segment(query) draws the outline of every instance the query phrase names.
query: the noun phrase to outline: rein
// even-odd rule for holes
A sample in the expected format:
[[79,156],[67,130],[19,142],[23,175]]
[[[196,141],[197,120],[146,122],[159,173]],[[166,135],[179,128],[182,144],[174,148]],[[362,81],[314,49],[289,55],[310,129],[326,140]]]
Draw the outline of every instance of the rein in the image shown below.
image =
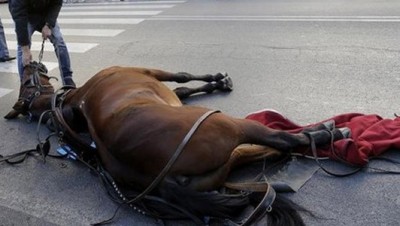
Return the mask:
[[[365,167],[359,166],[355,166],[348,163],[344,161],[341,161],[345,164],[355,169],[345,173],[342,173],[334,172],[325,168],[319,160],[318,153],[317,155],[317,150],[314,138],[312,135],[312,133],[307,132],[303,133],[309,138],[310,142],[310,148],[312,152],[314,159],[320,168],[326,173],[332,176],[339,177],[345,177],[350,176],[357,173],[363,169]],[[331,135],[331,149],[334,154],[333,140],[333,136],[332,131],[328,131]]]

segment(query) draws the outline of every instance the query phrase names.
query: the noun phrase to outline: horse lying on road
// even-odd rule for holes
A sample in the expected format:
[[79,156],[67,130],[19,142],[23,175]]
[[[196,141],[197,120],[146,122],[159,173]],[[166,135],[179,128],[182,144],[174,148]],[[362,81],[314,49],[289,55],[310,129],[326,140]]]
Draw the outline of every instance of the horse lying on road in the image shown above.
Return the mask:
[[[226,183],[230,172],[236,167],[266,158],[275,158],[289,154],[296,148],[307,148],[311,143],[310,135],[317,145],[327,145],[333,140],[344,139],[345,133],[341,130],[327,127],[322,124],[297,134],[270,129],[255,121],[231,117],[218,111],[213,111],[204,107],[183,105],[180,100],[198,92],[210,93],[215,90],[232,91],[232,82],[226,74],[219,73],[196,76],[184,72],[171,73],[160,70],[132,67],[112,67],[102,70],[90,79],[81,87],[54,94],[54,89],[45,73],[44,65],[33,62],[25,68],[20,91],[20,98],[6,118],[10,119],[24,113],[38,119],[43,112],[51,110],[55,126],[66,137],[66,141],[78,150],[78,158],[92,141],[95,145],[95,154],[115,188],[125,203],[135,206],[158,217],[176,217],[170,211],[182,213],[178,217],[186,217],[205,225],[204,219],[227,219],[237,222],[237,215],[251,204],[255,207],[254,211],[240,223],[247,225],[263,222],[269,225],[304,225],[303,221],[290,202],[276,195],[272,187],[265,182],[244,188],[247,183],[230,186],[241,188],[242,192],[237,193],[223,194],[221,189]],[[198,88],[179,87],[173,91],[161,82],[168,81],[183,83],[198,79],[207,83],[203,86]],[[90,141],[80,138],[80,134],[86,134]]]

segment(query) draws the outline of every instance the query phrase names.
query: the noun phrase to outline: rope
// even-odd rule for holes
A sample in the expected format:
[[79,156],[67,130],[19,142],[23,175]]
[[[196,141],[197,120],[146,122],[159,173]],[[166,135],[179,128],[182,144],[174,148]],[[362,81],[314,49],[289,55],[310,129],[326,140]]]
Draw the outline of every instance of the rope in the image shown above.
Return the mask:
[[44,46],[45,42],[45,39],[43,39],[41,47],[41,50],[38,57],[39,62],[40,64],[43,58],[44,48],[45,44]]

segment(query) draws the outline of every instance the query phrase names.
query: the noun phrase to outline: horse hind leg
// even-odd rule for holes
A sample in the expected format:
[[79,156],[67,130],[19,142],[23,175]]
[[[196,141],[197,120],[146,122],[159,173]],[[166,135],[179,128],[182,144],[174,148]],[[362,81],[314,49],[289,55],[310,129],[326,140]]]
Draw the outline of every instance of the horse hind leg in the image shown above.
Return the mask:
[[345,138],[348,136],[348,128],[333,129],[329,131],[329,129],[322,129],[318,128],[317,130],[311,129],[311,132],[302,132],[293,134],[285,131],[275,130],[267,127],[256,121],[240,119],[233,120],[238,126],[242,132],[241,143],[256,144],[268,146],[283,152],[289,153],[295,149],[303,147],[308,147],[311,143],[310,136],[312,136],[313,140],[317,146],[330,144],[330,142]]
[[282,153],[275,149],[266,146],[258,145],[246,145],[240,145],[233,150],[229,160],[218,168],[210,171],[201,175],[177,175],[173,177],[176,183],[182,186],[199,191],[204,191],[216,189],[224,184],[232,169],[234,169],[242,165],[261,160],[266,159],[272,160],[273,159],[278,159],[282,157]]

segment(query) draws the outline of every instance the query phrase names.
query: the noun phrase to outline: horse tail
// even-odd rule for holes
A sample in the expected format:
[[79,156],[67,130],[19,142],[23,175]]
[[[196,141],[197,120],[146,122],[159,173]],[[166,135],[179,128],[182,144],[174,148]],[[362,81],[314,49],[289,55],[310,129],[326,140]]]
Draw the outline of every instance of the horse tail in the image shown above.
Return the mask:
[[271,212],[267,213],[263,220],[266,220],[268,226],[305,226],[304,222],[300,215],[300,212],[312,215],[313,214],[309,211],[280,194],[277,194],[274,203],[272,204],[272,208]]
[[[184,187],[172,182],[164,182],[162,186],[159,187],[159,191],[162,198],[167,201],[183,208],[187,212],[199,219],[207,219],[207,218],[224,221],[241,222],[249,214],[249,210],[251,206],[255,207],[262,198],[260,193],[253,193],[249,195],[248,193],[230,194],[224,194],[217,191],[205,192],[200,192],[190,189]],[[272,211],[260,217],[256,225],[281,226],[301,226],[305,225],[299,213],[299,211],[309,212],[281,195],[277,194],[276,198],[272,206]]]

